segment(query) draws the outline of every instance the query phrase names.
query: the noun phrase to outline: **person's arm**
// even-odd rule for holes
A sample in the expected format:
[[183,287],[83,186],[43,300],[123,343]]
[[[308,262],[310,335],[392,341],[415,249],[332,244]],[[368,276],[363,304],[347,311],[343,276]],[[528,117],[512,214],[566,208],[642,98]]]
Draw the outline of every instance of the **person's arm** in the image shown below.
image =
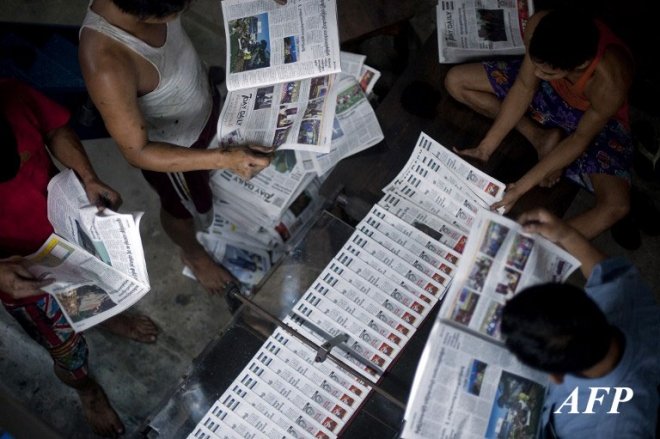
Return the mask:
[[[489,130],[481,141],[477,147],[488,150],[494,150],[501,142],[514,128],[527,111],[538,88],[540,81],[534,73],[534,66],[528,53],[525,53],[520,69],[511,88],[502,102],[499,112]],[[541,12],[532,16],[529,20],[525,29],[524,42],[526,47],[528,46],[535,28],[540,20],[545,14],[545,12]]]
[[217,149],[192,149],[161,142],[153,142],[149,140],[145,121],[138,105],[138,74],[131,58],[120,50],[107,50],[92,54],[88,53],[91,48],[81,44],[81,67],[90,97],[99,111],[111,136],[115,141],[129,164],[142,169],[165,172],[173,172],[197,170],[229,169],[247,180],[269,164],[268,148],[254,147],[254,151],[243,149],[224,151]]
[[528,212],[521,215],[517,221],[523,225],[523,230],[528,233],[537,233],[562,247],[580,261],[581,265],[581,271],[586,278],[589,278],[593,269],[597,264],[606,259],[606,255],[601,252],[597,249],[582,235],[576,230],[560,219],[545,209],[536,209]]
[[91,204],[96,206],[100,209],[107,207],[115,210],[121,205],[122,201],[120,194],[99,179],[90,162],[84,148],[75,132],[67,125],[53,130],[45,134],[45,143],[50,151],[56,159],[66,167],[72,169],[78,176],[85,190]]
[[499,112],[490,128],[477,147],[489,150],[496,148],[502,141],[515,127],[527,111],[530,104],[539,85],[539,80],[534,74],[534,66],[529,56],[525,55],[518,74],[511,88],[502,102]]
[[0,260],[0,291],[4,292],[15,299],[20,299],[36,295],[43,294],[42,288],[52,283],[55,279],[37,279],[24,267],[25,259],[19,256],[15,256],[7,259]]
[[602,131],[610,119],[614,116],[624,103],[632,80],[632,72],[621,57],[626,55],[613,52],[606,52],[595,74],[585,90],[585,95],[590,103],[590,108],[585,111],[579,122],[575,132],[565,138],[549,153],[519,180],[510,187],[502,200],[492,205],[491,209],[505,208],[505,212],[510,210],[518,199],[528,191],[537,185],[548,175],[569,165],[582,155],[589,147],[594,138]]

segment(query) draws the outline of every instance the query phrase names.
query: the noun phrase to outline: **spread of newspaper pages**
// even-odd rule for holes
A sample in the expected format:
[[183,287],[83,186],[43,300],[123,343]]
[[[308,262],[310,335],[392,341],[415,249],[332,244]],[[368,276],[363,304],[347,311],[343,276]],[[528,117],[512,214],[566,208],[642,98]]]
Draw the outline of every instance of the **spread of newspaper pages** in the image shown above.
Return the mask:
[[543,238],[522,234],[520,225],[495,213],[481,210],[473,227],[459,266],[428,340],[417,370],[405,417],[404,438],[444,438],[460,436],[466,438],[502,437],[531,438],[536,437],[547,381],[547,375],[524,366],[517,362],[501,343],[500,325],[503,306],[508,298],[529,285],[552,281],[563,282],[580,264],[573,256]]
[[145,258],[139,231],[139,223],[143,213],[139,212],[123,214],[106,209],[102,212],[90,205],[84,190],[73,171],[66,170],[53,177],[48,186],[48,218],[55,231],[37,252],[27,257],[30,262],[29,271],[39,278],[54,278],[55,282],[42,288],[56,299],[69,323],[76,332],[83,331],[123,311],[141,299],[150,289]]
[[[346,333],[348,340],[332,351],[350,367],[347,371],[332,361],[315,362],[316,352],[281,328],[277,329],[189,435],[190,438],[285,437],[336,438],[368,396],[373,383],[377,383],[430,312],[452,287],[444,303],[456,308],[462,290],[471,287],[477,250],[489,256],[496,245],[501,249],[483,283],[490,290],[507,281],[506,275],[495,271],[504,269],[508,260],[520,275],[515,290],[533,282],[565,278],[577,265],[574,259],[541,238],[521,235],[515,223],[486,210],[489,205],[502,197],[504,185],[481,172],[422,132],[408,162],[393,182],[385,188],[385,195],[356,227],[353,234],[295,305],[284,321],[290,330],[295,330],[320,345],[334,336]],[[491,396],[475,411],[478,401],[454,407],[458,390],[443,388],[427,393],[419,375],[438,370],[431,385],[452,384],[461,390],[469,376],[456,359],[503,348],[467,332],[444,324],[444,336],[435,328],[430,340],[441,342],[443,366],[437,365],[438,355],[426,348],[409,405],[413,421],[407,415],[406,432],[418,425],[416,436],[439,426],[430,425],[425,413],[441,414],[452,423],[457,413],[462,414],[455,429],[465,420],[465,413],[489,413],[497,385],[484,381],[481,392]],[[532,401],[519,387],[521,367],[510,356],[500,352],[488,365],[477,371],[511,377],[511,387],[523,405]],[[487,317],[490,303],[500,303],[507,296],[497,291],[487,296],[483,287],[479,290],[486,310],[473,313],[476,321]],[[365,382],[352,374],[352,369],[370,380]],[[500,225],[499,235],[494,234],[492,224]],[[447,209],[434,209],[437,204],[446,205]]]
[[439,0],[436,10],[438,46],[440,63],[457,63],[480,58],[523,54],[525,50],[523,36],[527,19],[534,13],[533,0]]
[[261,1],[228,0],[221,2],[227,39],[227,87],[229,91],[218,125],[218,134],[223,146],[251,143],[282,148],[308,150],[319,153],[329,152],[336,101],[333,91],[333,83],[341,69],[336,7],[336,0],[293,0],[284,6]]
[[[214,197],[214,221],[207,231],[198,234],[198,239],[215,259],[229,269],[243,285],[244,292],[258,283],[283,253],[283,245],[302,235],[324,204],[318,191],[324,178],[339,161],[374,145],[383,139],[382,131],[368,97],[381,73],[365,64],[365,56],[339,51],[336,0],[289,0],[286,5],[260,1],[226,0],[221,3],[227,38],[228,94],[218,121],[218,139],[221,149],[237,145],[256,144],[271,147],[276,151],[271,165],[247,182],[228,170],[214,171],[211,180]],[[193,278],[192,272],[186,267],[183,273]]]

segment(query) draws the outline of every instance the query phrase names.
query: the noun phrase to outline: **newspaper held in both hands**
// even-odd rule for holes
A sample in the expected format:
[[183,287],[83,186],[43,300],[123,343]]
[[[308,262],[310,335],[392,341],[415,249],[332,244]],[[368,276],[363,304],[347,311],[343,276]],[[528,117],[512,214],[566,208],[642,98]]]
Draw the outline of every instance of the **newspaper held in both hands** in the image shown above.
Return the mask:
[[439,313],[419,363],[405,415],[405,426],[402,437],[408,439],[447,437],[484,438],[507,437],[534,438],[537,434],[547,379],[544,374],[521,365],[501,342],[500,327],[502,310],[506,300],[527,286],[545,282],[563,282],[581,265],[577,259],[541,236],[525,234],[518,223],[483,209],[477,217],[450,289]]
[[533,13],[533,2],[528,0],[454,0],[452,1],[439,1],[436,10],[439,57],[440,63],[458,63],[483,58],[507,55],[522,55],[525,51],[523,36],[527,20]]
[[529,286],[545,282],[565,282],[569,275],[581,265],[577,259],[556,245],[538,235],[532,236],[522,232],[521,226],[513,221],[488,211],[481,211],[474,228],[471,233],[461,262],[446,300],[441,311],[441,317],[467,327],[485,336],[500,339],[500,328],[501,312],[505,302],[519,291]]
[[134,304],[150,290],[144,253],[139,232],[139,223],[143,212],[122,214],[106,209],[102,212],[90,205],[83,188],[73,171],[67,170],[56,175],[48,185],[48,217],[55,231],[37,252],[27,257],[31,263],[29,270],[36,276],[42,278],[54,278],[55,282],[43,288],[56,299],[72,328],[77,332],[85,330],[123,311]]

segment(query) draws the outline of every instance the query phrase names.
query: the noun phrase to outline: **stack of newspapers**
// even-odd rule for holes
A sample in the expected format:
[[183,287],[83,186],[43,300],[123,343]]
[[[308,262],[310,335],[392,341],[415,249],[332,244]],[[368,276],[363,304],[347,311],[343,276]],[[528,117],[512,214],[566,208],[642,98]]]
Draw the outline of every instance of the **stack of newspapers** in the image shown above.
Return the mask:
[[[370,393],[431,311],[447,293],[451,296],[464,260],[472,265],[474,257],[467,254],[475,234],[488,236],[492,228],[481,226],[494,221],[513,229],[512,221],[487,210],[490,203],[502,197],[504,185],[484,174],[422,133],[408,163],[385,190],[386,194],[357,226],[353,234],[294,306],[284,321],[288,328],[276,330],[190,433],[189,438],[282,437],[333,438],[342,434]],[[545,271],[538,271],[533,261],[550,262],[561,269],[552,271],[553,276],[563,279],[575,268],[573,261],[562,259],[564,255],[538,241],[525,244],[525,254],[530,262],[517,268],[525,282],[539,281]],[[291,335],[289,331],[296,331],[319,345],[340,334],[347,339],[332,352],[345,363],[341,365],[332,360],[315,362],[316,351]],[[460,300],[448,298],[450,316],[461,311]],[[450,399],[451,389],[446,389],[448,393],[436,395],[441,400]],[[493,269],[493,282],[498,282],[500,272]],[[489,318],[486,312],[474,319]],[[477,248],[478,239],[470,247]],[[515,251],[517,261],[521,256]]]
[[223,16],[227,35],[227,86],[229,91],[218,122],[218,139],[221,149],[253,144],[271,147],[275,153],[270,165],[247,182],[227,169],[212,173],[211,184],[214,195],[214,221],[207,230],[198,234],[198,239],[215,259],[229,270],[247,287],[256,285],[286,249],[285,243],[295,242],[324,206],[318,191],[323,179],[340,160],[374,145],[383,139],[382,131],[367,97],[381,73],[365,64],[365,56],[339,51],[335,0],[309,0],[302,9],[294,1],[282,7],[275,2],[222,1]]

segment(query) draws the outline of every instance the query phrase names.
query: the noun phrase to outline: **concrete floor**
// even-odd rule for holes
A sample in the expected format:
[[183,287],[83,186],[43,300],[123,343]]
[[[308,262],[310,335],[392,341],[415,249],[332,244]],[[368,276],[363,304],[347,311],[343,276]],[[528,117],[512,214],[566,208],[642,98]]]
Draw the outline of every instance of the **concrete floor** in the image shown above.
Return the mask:
[[[209,296],[193,281],[181,275],[182,265],[174,248],[162,230],[158,218],[158,201],[137,170],[130,168],[109,138],[85,142],[85,146],[101,178],[123,194],[125,210],[146,210],[141,229],[153,290],[134,308],[148,314],[161,328],[162,332],[156,345],[140,345],[94,329],[86,333],[91,352],[90,365],[125,424],[128,437],[138,436],[140,428],[147,418],[172,391],[193,360],[226,323],[230,316],[223,298]],[[87,438],[93,436],[78,409],[78,401],[75,393],[57,382],[53,377],[49,358],[43,350],[29,339],[5,312],[0,312],[0,373],[2,377],[0,396],[5,392],[64,438]],[[0,6],[0,21],[80,25],[88,0],[3,0]],[[219,0],[196,0],[184,19],[184,24],[203,59],[210,65],[224,65],[225,47],[224,32],[220,24]],[[660,292],[660,272],[656,259],[660,251],[660,237],[645,237],[641,248],[631,252],[620,249],[606,233],[594,242],[609,254],[625,254],[635,262],[656,290]],[[660,192],[660,186],[657,181],[636,182],[653,201]],[[592,201],[588,194],[580,193],[570,211],[579,211]],[[433,16],[426,16],[415,19],[415,25],[425,30],[433,25]],[[4,400],[0,397],[0,432],[2,428],[2,405]],[[17,423],[28,428],[28,421],[13,419]],[[45,437],[40,435],[28,434],[20,437]]]

